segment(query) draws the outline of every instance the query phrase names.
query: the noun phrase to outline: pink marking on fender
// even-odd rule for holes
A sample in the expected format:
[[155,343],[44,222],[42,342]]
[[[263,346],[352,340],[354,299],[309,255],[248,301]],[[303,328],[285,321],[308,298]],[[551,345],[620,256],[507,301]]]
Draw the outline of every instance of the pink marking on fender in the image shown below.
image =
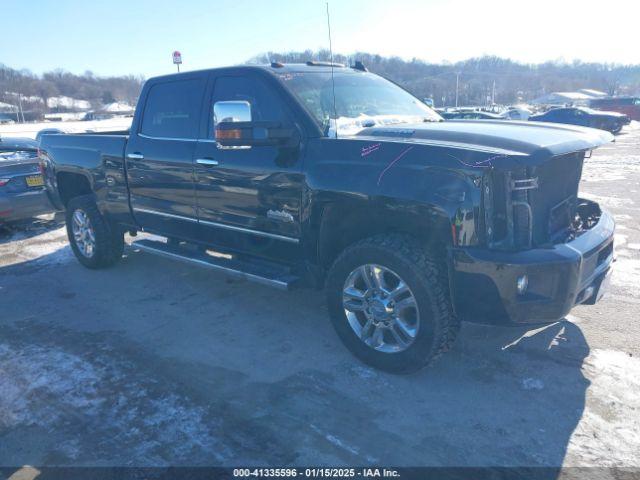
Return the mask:
[[379,186],[384,175],[388,170],[404,156],[411,150],[414,149],[412,145],[401,152],[395,159],[391,161],[388,165],[380,174],[377,182],[377,186]]
[[367,156],[368,155],[376,151],[381,147],[381,143],[376,143],[378,144],[369,145],[371,146],[362,147],[361,152],[361,157]]

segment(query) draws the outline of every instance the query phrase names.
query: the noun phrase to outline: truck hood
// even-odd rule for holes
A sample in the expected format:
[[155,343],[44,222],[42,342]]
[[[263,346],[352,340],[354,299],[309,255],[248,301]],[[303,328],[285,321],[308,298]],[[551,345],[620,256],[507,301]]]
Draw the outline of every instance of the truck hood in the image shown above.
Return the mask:
[[485,167],[489,166],[504,167],[513,166],[514,161],[521,165],[534,165],[544,162],[551,157],[574,152],[590,150],[612,141],[615,137],[606,131],[578,126],[529,122],[478,120],[462,120],[415,124],[403,124],[391,126],[364,128],[353,137],[364,140],[404,142],[414,144],[421,144],[444,148],[490,154],[489,160],[485,159],[472,166]]

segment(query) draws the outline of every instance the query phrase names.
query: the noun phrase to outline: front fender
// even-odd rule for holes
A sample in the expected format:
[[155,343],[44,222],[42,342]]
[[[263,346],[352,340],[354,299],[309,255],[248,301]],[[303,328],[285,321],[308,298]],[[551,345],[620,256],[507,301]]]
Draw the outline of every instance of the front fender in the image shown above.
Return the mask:
[[[318,203],[354,205],[366,205],[365,210],[385,212],[403,212],[409,223],[439,219],[440,225],[445,218],[448,243],[456,246],[477,244],[480,237],[481,178],[486,168],[472,168],[444,149],[405,142],[372,142],[352,138],[348,139],[321,139],[313,141],[307,161],[309,186],[315,192]],[[350,207],[344,207],[347,214]]]

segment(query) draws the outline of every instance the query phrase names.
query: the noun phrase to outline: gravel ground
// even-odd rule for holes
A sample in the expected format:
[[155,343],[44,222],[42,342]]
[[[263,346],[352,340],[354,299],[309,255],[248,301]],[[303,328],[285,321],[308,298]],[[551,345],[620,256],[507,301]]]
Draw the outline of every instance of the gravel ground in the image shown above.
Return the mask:
[[321,293],[308,290],[287,293],[144,254],[131,248],[119,266],[103,271],[87,271],[72,257],[60,220],[50,218],[0,234],[0,465],[89,465],[93,466],[242,465],[547,466],[640,466],[640,211],[640,128],[635,124],[618,136],[616,142],[597,151],[585,164],[582,191],[611,210],[617,219],[616,262],[610,293],[596,306],[579,306],[563,321],[537,329],[489,327],[465,324],[455,348],[428,369],[412,376],[391,376],[362,366],[343,348],[330,326]]

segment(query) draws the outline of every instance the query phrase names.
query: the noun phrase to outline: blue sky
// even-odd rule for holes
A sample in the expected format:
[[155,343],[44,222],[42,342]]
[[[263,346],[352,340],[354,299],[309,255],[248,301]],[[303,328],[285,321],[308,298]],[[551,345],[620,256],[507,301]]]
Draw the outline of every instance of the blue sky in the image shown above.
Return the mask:
[[[78,73],[90,70],[99,75],[128,74],[151,76],[173,71],[171,51],[182,51],[185,70],[241,63],[260,52],[317,49],[328,45],[324,0],[190,0],[176,1],[154,0],[0,0],[3,23],[0,45],[0,62],[14,68],[27,68],[37,73],[58,68]],[[435,61],[454,61],[485,54],[494,54],[526,62],[538,62],[555,59],[640,63],[637,38],[640,3],[636,0],[390,0],[384,1],[330,0],[334,52],[347,53],[360,51]]]

